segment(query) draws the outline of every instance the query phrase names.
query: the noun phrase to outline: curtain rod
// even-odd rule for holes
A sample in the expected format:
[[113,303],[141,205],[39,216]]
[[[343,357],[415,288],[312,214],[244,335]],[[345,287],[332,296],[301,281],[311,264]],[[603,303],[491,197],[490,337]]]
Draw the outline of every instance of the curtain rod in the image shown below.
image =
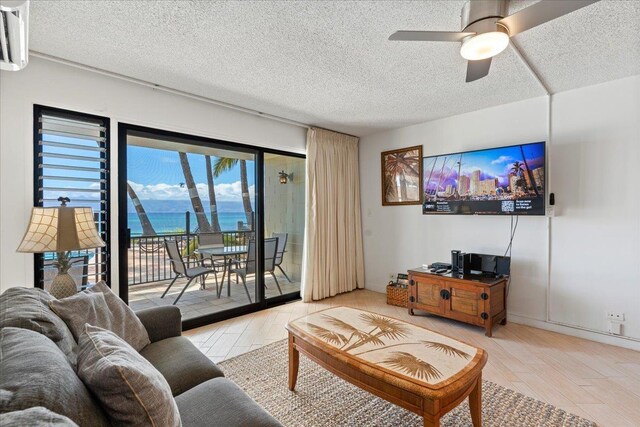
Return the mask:
[[172,94],[189,98],[203,102],[238,111],[279,122],[308,129],[312,127],[307,124],[270,114],[242,107],[194,94],[153,83],[143,80],[104,70],[54,56],[31,50],[29,54],[35,57],[54,62],[88,71],[114,78],[140,85]]
[[312,129],[323,130],[327,131],[344,135],[355,138],[360,139],[360,137],[355,135],[348,134],[343,132],[339,132],[331,129],[324,128],[317,126],[310,126],[307,128]]

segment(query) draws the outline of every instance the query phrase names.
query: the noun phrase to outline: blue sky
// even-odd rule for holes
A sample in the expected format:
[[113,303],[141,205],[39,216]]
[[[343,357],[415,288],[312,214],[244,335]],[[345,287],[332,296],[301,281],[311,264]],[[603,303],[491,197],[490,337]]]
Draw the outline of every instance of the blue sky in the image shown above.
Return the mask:
[[[136,146],[128,146],[128,181],[142,200],[175,201],[189,201],[187,187],[181,185],[185,180],[177,152]],[[85,180],[100,177],[97,172],[63,170],[51,168],[45,168],[44,174],[51,177],[44,180],[44,186],[57,189],[44,191],[45,198],[54,200],[45,202],[45,206],[58,206],[56,199],[61,195],[70,197],[73,205],[91,206],[95,210],[99,209],[100,183]],[[100,155],[99,151],[78,150],[48,145],[43,147],[45,153],[82,156],[87,159],[76,159],[48,157],[45,163],[61,165],[96,168]],[[218,202],[237,204],[241,202],[240,169],[238,165],[231,170],[214,179],[216,190],[216,198]],[[202,201],[208,201],[208,190],[204,155],[196,154],[187,154],[195,182]],[[95,141],[46,134],[43,139],[49,141],[96,147]],[[247,161],[248,186],[252,199],[255,193],[254,182],[254,161]],[[55,176],[78,177],[80,181],[72,181],[55,179]],[[212,164],[215,164],[216,157],[212,157]],[[67,188],[70,190],[61,190],[57,188]]]
[[[143,185],[160,183],[177,184],[184,181],[184,177],[177,152],[134,146],[128,146],[127,152],[128,160],[127,171],[129,180]],[[197,183],[206,183],[205,156],[198,154],[187,154],[194,179]],[[231,183],[240,180],[240,171],[238,167],[215,178],[215,183]],[[249,186],[254,183],[253,171],[254,163],[247,161],[247,167]],[[212,156],[212,164],[215,163],[216,158]]]
[[[186,181],[181,167],[178,153],[173,151],[134,146],[128,146],[127,157],[127,179],[138,195],[141,200],[188,200],[188,194],[185,186],[180,186]],[[238,165],[230,171],[224,173],[214,179],[217,201],[241,201],[240,178],[240,169]],[[198,192],[202,200],[208,200],[208,190],[204,155],[187,153],[187,156]],[[248,184],[252,195],[254,194],[254,161],[247,161]],[[217,158],[212,156],[212,165],[214,165]]]

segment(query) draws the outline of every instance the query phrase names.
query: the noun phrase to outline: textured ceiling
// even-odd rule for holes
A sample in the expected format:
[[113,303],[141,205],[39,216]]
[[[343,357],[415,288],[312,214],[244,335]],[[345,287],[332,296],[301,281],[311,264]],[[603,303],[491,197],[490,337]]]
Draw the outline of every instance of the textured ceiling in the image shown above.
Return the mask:
[[[545,94],[510,47],[494,59],[489,77],[465,84],[465,62],[459,54],[458,43],[388,42],[388,35],[400,29],[459,30],[462,1],[387,2],[375,1],[351,2],[325,1],[274,2],[148,1],[31,1],[30,46],[32,50],[168,87],[298,121],[360,136]],[[640,1],[602,1],[514,37],[552,92],[558,92],[640,73]],[[510,13],[534,1],[512,1]]]

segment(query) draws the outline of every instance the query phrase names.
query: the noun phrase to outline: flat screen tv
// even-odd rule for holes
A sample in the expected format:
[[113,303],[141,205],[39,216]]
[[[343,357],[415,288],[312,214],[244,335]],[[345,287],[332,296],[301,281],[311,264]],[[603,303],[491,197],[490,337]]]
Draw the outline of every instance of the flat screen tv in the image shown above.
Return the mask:
[[525,215],[545,215],[545,141],[525,144],[435,156],[423,158],[423,214],[430,214]]

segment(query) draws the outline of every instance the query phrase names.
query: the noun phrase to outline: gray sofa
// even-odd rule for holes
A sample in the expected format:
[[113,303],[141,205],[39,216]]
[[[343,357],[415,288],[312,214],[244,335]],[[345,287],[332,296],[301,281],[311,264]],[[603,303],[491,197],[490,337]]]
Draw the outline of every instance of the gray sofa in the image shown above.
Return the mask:
[[[40,406],[65,416],[81,426],[95,426],[110,425],[98,402],[76,375],[74,352],[76,343],[66,325],[48,307],[47,302],[51,297],[40,289],[12,288],[0,296],[0,414]],[[181,315],[178,307],[166,306],[143,310],[136,313],[147,330],[151,343],[139,352],[167,379],[177,404],[184,427],[217,426],[282,426],[232,382],[224,377],[223,372],[185,337],[181,336]]]

